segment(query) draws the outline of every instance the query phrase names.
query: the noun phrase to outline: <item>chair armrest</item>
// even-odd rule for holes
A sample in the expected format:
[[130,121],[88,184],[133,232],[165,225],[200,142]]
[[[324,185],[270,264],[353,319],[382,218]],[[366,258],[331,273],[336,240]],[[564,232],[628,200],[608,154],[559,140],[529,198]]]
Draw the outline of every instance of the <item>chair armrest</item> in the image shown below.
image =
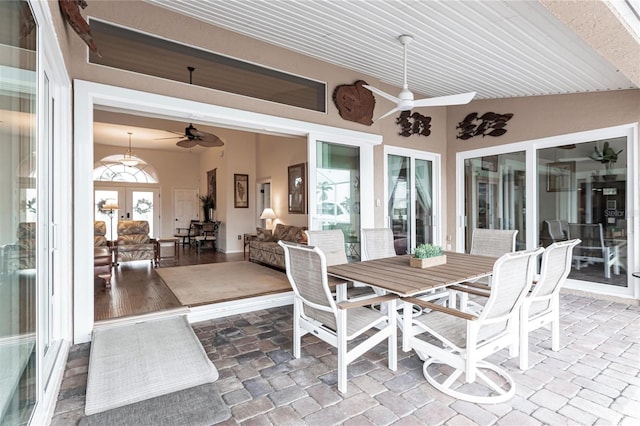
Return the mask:
[[446,307],[430,302],[426,301],[413,297],[407,298],[402,298],[403,301],[417,305],[422,307],[452,315],[466,320],[476,320],[479,318],[474,315],[454,309]]
[[378,303],[389,301],[398,298],[398,296],[393,294],[388,294],[386,295],[380,296],[363,299],[359,299],[354,301],[346,301],[338,303],[337,306],[340,309],[348,309],[358,307],[366,306]]
[[490,287],[486,290],[478,290],[471,288],[465,287],[458,285],[454,285],[447,287],[451,290],[459,291],[478,296],[487,297],[489,297]]
[[474,282],[463,282],[458,285],[462,285],[466,287],[469,287],[490,292],[491,288],[490,286],[485,284]]

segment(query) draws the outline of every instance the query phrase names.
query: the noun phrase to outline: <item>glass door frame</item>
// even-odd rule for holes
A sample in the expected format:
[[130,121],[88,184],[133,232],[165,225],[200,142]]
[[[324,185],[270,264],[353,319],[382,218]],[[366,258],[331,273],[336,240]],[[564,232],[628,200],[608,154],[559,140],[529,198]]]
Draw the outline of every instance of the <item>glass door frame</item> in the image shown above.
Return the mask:
[[313,218],[317,213],[317,201],[315,195],[311,195],[312,188],[314,192],[318,182],[317,171],[317,143],[325,143],[351,146],[359,148],[360,172],[360,201],[361,205],[360,214],[360,228],[372,228],[374,225],[374,209],[365,206],[374,206],[374,185],[367,183],[374,182],[374,160],[373,149],[374,143],[360,139],[354,139],[346,137],[338,139],[334,136],[315,134],[317,133],[309,133],[307,140],[308,167],[307,188],[309,194],[307,198],[308,205],[307,209],[308,225],[310,230],[314,230],[312,224],[320,222]]
[[640,269],[640,217],[637,213],[640,209],[639,183],[640,179],[640,160],[638,132],[638,122],[623,125],[508,144],[456,153],[456,168],[455,172],[456,198],[455,218],[456,222],[456,250],[463,253],[465,247],[464,234],[465,219],[464,204],[464,161],[471,158],[508,153],[516,151],[525,151],[526,159],[526,190],[527,208],[526,223],[526,249],[534,248],[537,244],[539,232],[538,203],[537,150],[565,145],[582,143],[618,137],[626,137],[628,157],[627,172],[627,212],[636,212],[635,214],[627,213],[628,231],[628,256],[627,260],[628,274],[628,287],[608,286],[604,284],[568,279],[565,288],[636,299],[640,299],[640,281],[630,273]]
[[[410,238],[411,244],[409,250],[415,249],[416,235],[415,219],[416,201],[415,175],[416,169],[415,164],[416,160],[430,161],[432,165],[432,191],[433,217],[431,226],[433,234],[433,240],[432,244],[442,246],[446,250],[451,249],[450,244],[443,246],[443,214],[441,190],[441,154],[394,146],[385,145],[383,148],[383,173],[384,177],[383,190],[385,204],[388,202],[388,156],[392,155],[410,158],[410,169],[412,186],[410,193],[410,205],[412,222],[411,227]],[[390,222],[385,205],[385,211],[384,222],[386,227]]]

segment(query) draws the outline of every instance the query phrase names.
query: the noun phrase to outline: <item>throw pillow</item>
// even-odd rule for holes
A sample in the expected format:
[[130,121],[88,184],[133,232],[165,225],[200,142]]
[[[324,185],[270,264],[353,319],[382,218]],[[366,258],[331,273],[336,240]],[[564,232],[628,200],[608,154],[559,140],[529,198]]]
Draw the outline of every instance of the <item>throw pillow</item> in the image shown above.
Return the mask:
[[259,241],[273,241],[272,235],[272,231],[262,228],[257,227],[259,228],[256,228],[256,240]]

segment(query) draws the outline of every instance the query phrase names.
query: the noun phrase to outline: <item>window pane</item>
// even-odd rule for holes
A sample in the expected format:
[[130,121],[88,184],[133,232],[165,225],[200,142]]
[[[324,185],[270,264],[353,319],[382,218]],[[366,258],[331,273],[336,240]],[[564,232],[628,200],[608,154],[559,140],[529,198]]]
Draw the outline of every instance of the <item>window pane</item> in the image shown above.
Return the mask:
[[359,189],[360,181],[359,148],[322,142],[317,143],[317,186],[316,190],[317,208],[312,218],[313,224],[313,229],[341,229],[345,236],[346,252],[349,260],[360,260],[360,194]]
[[36,384],[36,279],[41,272],[36,268],[40,241],[37,234],[38,226],[39,208],[46,208],[46,203],[38,203],[38,185],[36,123],[37,91],[36,54],[37,29],[28,3],[19,1],[0,1],[0,54],[2,61],[0,68],[0,136],[0,237],[0,424],[27,424],[37,399]]
[[526,207],[525,184],[525,151],[475,158],[465,160],[465,212],[466,218],[465,241],[467,252],[471,246],[471,237],[475,228],[492,229],[515,229],[519,231],[516,238],[516,249],[520,250],[526,247],[526,232],[525,221]]
[[627,231],[626,212],[627,187],[626,176],[627,172],[626,137],[621,137],[603,141],[593,141],[538,150],[537,158],[539,191],[539,227],[540,245],[547,246],[556,241],[579,238],[583,241],[574,249],[571,272],[568,278],[626,287],[628,282],[627,275]]

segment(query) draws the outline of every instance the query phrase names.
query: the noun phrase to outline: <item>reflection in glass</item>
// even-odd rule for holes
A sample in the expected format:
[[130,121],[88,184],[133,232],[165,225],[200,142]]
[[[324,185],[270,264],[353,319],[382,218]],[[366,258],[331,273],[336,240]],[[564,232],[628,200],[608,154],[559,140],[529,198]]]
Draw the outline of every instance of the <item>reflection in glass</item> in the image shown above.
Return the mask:
[[312,218],[313,224],[312,229],[322,230],[331,229],[341,229],[345,237],[345,241],[347,257],[351,261],[360,259],[360,155],[359,148],[323,142],[317,142],[317,164],[316,211]]
[[37,94],[36,51],[37,29],[28,2],[16,1],[1,1],[0,6],[0,47],[3,53],[0,68],[0,89],[2,101],[0,105],[0,172],[0,261],[0,425],[23,424],[29,421],[37,399],[36,384],[36,302],[37,252],[40,242],[37,238],[39,209],[46,208],[46,203],[38,203],[36,119]]
[[471,237],[475,228],[490,229],[515,229],[519,231],[516,237],[516,250],[525,249],[526,225],[525,162],[525,151],[475,158],[465,160],[465,213],[466,217],[465,244],[467,253],[471,245]]
[[[627,287],[627,227],[626,214],[627,176],[626,136],[607,140],[593,141],[538,150],[537,158],[539,189],[539,225],[540,245],[547,246],[557,240],[579,238],[583,241],[574,250],[570,279]],[[565,172],[561,182],[555,180],[560,172]]]

